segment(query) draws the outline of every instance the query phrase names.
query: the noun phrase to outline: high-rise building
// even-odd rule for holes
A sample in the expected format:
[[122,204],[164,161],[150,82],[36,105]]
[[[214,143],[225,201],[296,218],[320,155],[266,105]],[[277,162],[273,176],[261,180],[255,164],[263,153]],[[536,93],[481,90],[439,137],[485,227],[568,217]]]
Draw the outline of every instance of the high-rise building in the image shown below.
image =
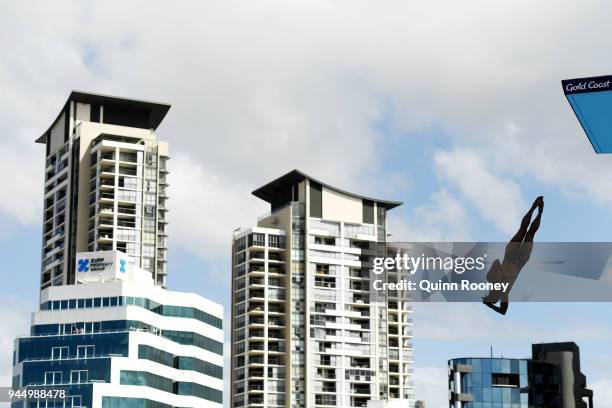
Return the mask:
[[153,133],[169,109],[169,105],[77,92],[73,92],[53,125],[38,141],[46,143],[47,155],[43,233],[43,263],[39,309],[33,313],[30,333],[15,340],[12,388],[22,392],[11,402],[13,408],[200,408],[222,408],[223,374],[223,353],[222,306],[195,294],[165,290],[165,206],[167,143],[157,141]]
[[46,145],[42,243],[41,288],[75,283],[74,261],[77,252],[119,250],[128,254],[131,263],[151,272],[155,283],[162,286],[166,285],[166,200],[168,144],[156,139],[154,132],[168,112],[170,105],[102,95],[73,91],[57,117],[46,132],[35,141]]
[[271,212],[259,218],[256,226],[234,232],[232,254],[232,407],[256,406],[275,407],[366,407],[368,400],[411,399],[413,394],[412,371],[412,322],[410,305],[393,294],[373,294],[369,284],[371,258],[385,249],[387,212],[402,203],[373,199],[346,192],[318,181],[298,171],[294,170],[254,191],[254,195],[271,204]]
[[126,255],[118,251],[77,253],[76,284],[46,287],[41,293],[41,309],[33,313],[30,334],[18,338],[15,343],[12,389],[58,391],[58,393],[40,398],[14,400],[12,408],[50,407],[77,408],[145,408],[200,407],[222,408],[223,374],[223,355],[222,306],[192,293],[173,292],[155,285],[149,272],[130,264]]
[[454,408],[487,408],[491,407],[544,408],[593,408],[593,392],[587,388],[585,375],[581,373],[579,348],[574,342],[560,343],[533,344],[531,359],[485,358],[457,358],[449,361],[449,407]]

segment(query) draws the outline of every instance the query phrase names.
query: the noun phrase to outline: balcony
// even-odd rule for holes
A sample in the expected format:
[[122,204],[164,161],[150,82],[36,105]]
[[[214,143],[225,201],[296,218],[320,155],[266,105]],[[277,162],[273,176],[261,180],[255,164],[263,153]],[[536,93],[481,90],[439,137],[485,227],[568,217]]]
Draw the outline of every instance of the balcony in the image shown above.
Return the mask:
[[264,279],[261,277],[253,277],[249,278],[249,285],[253,285],[257,286],[258,285],[263,286],[264,284]]
[[271,273],[284,275],[285,273],[285,272],[284,268],[282,268],[274,266],[269,266],[268,268],[268,272]]
[[101,166],[98,170],[98,175],[103,176],[112,176],[114,179],[115,171],[115,167],[113,166]]
[[263,365],[264,363],[264,361],[263,356],[250,356],[248,360],[248,365]]
[[114,179],[101,179],[99,184],[100,184],[101,187],[114,187],[115,185]]
[[263,383],[259,382],[253,383],[254,382],[249,382],[248,389],[249,392],[254,392],[263,391],[264,389]]
[[106,192],[100,192],[98,196],[100,200],[105,201],[111,200],[111,201],[115,199],[114,193]]
[[265,254],[266,253],[257,251],[258,252],[249,252],[249,259],[252,260],[264,260],[265,258]]
[[113,236],[112,232],[100,232],[97,237],[97,240],[101,242],[104,241],[111,241],[113,240]]
[[255,352],[260,351],[264,351],[264,347],[263,343],[257,343],[249,342],[248,349],[249,352],[253,351]]
[[249,265],[248,272],[251,273],[253,272],[258,273],[264,273],[265,271],[265,270],[264,266],[256,265]]
[[262,338],[264,337],[264,333],[263,329],[250,329],[249,332],[249,338]]
[[118,206],[117,211],[118,209],[118,213],[130,215],[136,215],[136,211],[134,207],[124,206]]
[[119,161],[124,163],[137,164],[137,153],[121,152],[119,154]]
[[281,342],[277,343],[273,343],[269,342],[268,345],[268,351],[271,352],[278,352],[280,353],[285,352],[285,348],[284,343]]
[[250,317],[249,320],[249,324],[250,326],[255,325],[264,325],[265,323],[265,321],[263,317]]
[[278,313],[283,314],[284,312],[284,308],[282,305],[276,304],[270,304],[268,308],[268,312],[271,313]]
[[254,397],[253,396],[249,396],[248,400],[248,404],[251,405],[263,405],[264,398],[262,396],[258,396]]
[[264,377],[264,373],[263,369],[249,369],[249,374],[250,378],[262,378]]
[[284,365],[284,363],[283,359],[279,356],[268,356],[268,364],[271,365]]
[[264,299],[265,298],[264,291],[262,290],[249,290],[248,295],[249,299],[258,298]]
[[137,170],[133,168],[130,168],[120,167],[119,172],[120,175],[135,176],[137,175]]
[[284,337],[282,333],[277,330],[269,330],[268,337],[274,339],[284,339]]
[[250,313],[258,314],[259,313],[264,313],[264,305],[262,304],[253,304],[249,306],[248,311]]
[[275,326],[284,327],[284,322],[282,319],[276,318],[269,318],[268,320],[268,324],[272,326]]
[[269,261],[278,262],[284,262],[284,261],[281,254],[279,253],[268,252],[268,259]]

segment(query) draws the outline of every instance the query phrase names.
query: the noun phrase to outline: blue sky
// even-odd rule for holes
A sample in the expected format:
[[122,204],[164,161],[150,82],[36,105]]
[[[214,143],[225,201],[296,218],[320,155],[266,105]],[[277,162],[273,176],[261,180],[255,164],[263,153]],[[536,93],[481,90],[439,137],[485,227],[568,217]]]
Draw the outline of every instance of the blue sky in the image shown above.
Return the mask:
[[[187,2],[180,8],[163,2],[83,2],[0,4],[0,38],[7,39],[0,54],[0,84],[4,97],[0,102],[0,183],[8,193],[0,202],[0,255],[4,261],[0,298],[13,309],[3,311],[4,328],[0,342],[8,350],[15,335],[27,331],[28,314],[37,303],[44,148],[33,143],[55,117],[72,88],[172,103],[173,107],[157,135],[171,143],[171,173],[169,286],[173,289],[195,291],[228,306],[230,233],[237,227],[250,225],[268,208],[249,194],[254,188],[295,167],[349,191],[405,201],[392,215],[389,226],[396,239],[507,241],[535,196],[545,195],[546,212],[537,239],[543,241],[610,241],[612,184],[612,157],[595,155],[563,95],[560,79],[609,73],[612,54],[597,51],[610,48],[611,36],[605,1],[545,1],[539,2],[437,1],[419,5],[403,2],[269,1]],[[492,344],[497,355],[528,356],[532,341],[576,340],[582,348],[584,370],[596,390],[597,406],[612,406],[609,340],[612,334],[612,304],[514,304],[506,319],[476,305],[453,304],[417,305],[415,313],[417,394],[436,408],[445,399],[445,359],[465,355],[487,355]],[[0,378],[8,382],[10,362],[0,359]]]

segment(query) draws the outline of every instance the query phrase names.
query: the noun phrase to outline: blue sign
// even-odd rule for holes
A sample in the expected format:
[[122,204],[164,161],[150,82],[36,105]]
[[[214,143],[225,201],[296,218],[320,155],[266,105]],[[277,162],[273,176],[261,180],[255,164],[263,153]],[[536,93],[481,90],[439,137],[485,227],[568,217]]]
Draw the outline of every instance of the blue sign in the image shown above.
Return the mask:
[[565,80],[562,81],[563,91],[574,112],[585,132],[596,153],[612,153],[612,76],[602,76]]
[[126,271],[126,267],[127,261],[123,259],[121,259],[120,262],[120,271],[121,273],[125,273]]
[[78,272],[89,272],[89,259],[81,259],[79,260],[78,261]]

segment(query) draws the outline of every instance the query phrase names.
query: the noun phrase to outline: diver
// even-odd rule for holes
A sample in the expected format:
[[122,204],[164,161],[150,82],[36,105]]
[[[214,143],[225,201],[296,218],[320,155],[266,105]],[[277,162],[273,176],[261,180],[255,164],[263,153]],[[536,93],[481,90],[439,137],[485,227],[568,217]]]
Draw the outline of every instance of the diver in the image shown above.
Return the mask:
[[[522,220],[521,225],[518,231],[512,238],[506,247],[503,263],[498,259],[495,260],[487,274],[487,280],[492,283],[510,283],[506,291],[494,290],[490,291],[488,295],[483,298],[483,303],[487,306],[500,314],[505,315],[508,309],[509,303],[509,294],[518,276],[525,264],[529,261],[533,248],[533,243],[534,237],[539,228],[544,206],[543,196],[539,196],[533,203],[531,208],[525,215]],[[531,221],[534,212],[537,207],[538,213],[533,221]],[[500,305],[496,305],[499,301]]]

